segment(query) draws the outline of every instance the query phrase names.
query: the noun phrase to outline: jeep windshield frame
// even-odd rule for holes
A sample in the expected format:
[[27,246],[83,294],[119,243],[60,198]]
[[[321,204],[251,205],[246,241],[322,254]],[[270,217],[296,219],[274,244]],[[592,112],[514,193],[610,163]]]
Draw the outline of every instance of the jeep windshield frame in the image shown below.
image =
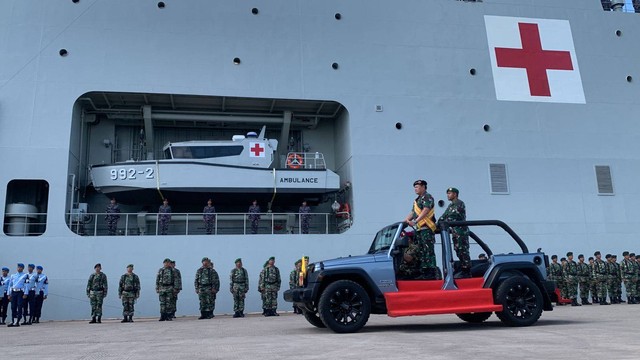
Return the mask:
[[381,252],[390,250],[394,242],[398,237],[401,230],[401,223],[396,223],[385,227],[376,233],[369,250],[366,254],[373,254]]

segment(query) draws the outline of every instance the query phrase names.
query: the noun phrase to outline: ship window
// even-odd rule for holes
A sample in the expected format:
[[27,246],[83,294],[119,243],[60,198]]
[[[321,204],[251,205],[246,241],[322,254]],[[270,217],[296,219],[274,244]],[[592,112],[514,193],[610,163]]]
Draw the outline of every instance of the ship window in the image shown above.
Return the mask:
[[491,163],[493,164],[489,164],[490,175],[491,189],[491,194],[509,194],[508,180],[507,177],[506,164]]
[[49,184],[44,180],[30,180],[13,180],[9,182],[7,186],[5,210],[4,223],[3,229],[5,234],[9,236],[37,236],[42,235],[46,229]]
[[232,156],[236,156],[241,154],[244,148],[243,146],[239,145],[233,146],[188,146],[190,147],[182,146],[176,146],[172,147],[173,157],[175,159],[200,159],[221,157]]
[[597,185],[598,189],[598,195],[614,195],[614,192],[610,167],[605,165],[596,165],[595,168]]

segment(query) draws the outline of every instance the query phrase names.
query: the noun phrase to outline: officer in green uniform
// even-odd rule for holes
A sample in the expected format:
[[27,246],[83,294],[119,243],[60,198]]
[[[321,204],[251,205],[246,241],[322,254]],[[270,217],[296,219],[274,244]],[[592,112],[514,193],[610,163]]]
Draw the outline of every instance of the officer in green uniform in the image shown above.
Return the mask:
[[593,303],[599,303],[599,301],[597,293],[597,284],[595,268],[595,258],[591,256],[588,259],[590,271],[591,279],[589,286],[590,292],[591,292],[592,300]]
[[258,291],[262,294],[263,304],[263,312],[264,316],[280,316],[277,312],[277,297],[281,284],[281,279],[279,270],[275,265],[275,257],[272,256],[264,265],[259,278]]
[[199,298],[201,316],[197,319],[210,319],[214,317],[216,295],[219,290],[220,284],[218,273],[215,270],[211,261],[207,256],[202,259],[202,267],[199,268],[196,273],[194,283],[195,291]]
[[597,291],[598,301],[600,305],[611,305],[607,300],[607,295],[609,291],[608,284],[608,264],[601,259],[601,254],[599,250],[594,253],[595,258],[594,263],[594,269]]
[[171,321],[172,319],[171,315],[173,310],[173,299],[179,287],[178,280],[174,270],[171,266],[171,261],[169,258],[165,258],[163,262],[163,267],[159,269],[156,279],[156,291],[159,296],[161,317],[160,317],[159,321]]
[[562,272],[568,298],[571,299],[571,306],[581,306],[581,304],[577,302],[578,286],[578,268],[577,264],[573,259],[573,252],[567,252],[567,259],[564,264]]
[[413,204],[411,211],[403,221],[416,229],[416,243],[419,249],[418,257],[422,273],[422,278],[427,279],[437,279],[441,278],[436,263],[434,244],[435,244],[435,237],[436,225],[434,209],[434,199],[427,191],[427,182],[424,180],[416,180],[413,184],[414,188],[414,192],[418,195]]
[[589,265],[585,263],[583,254],[579,254],[578,258],[577,269],[577,276],[579,289],[582,305],[593,305],[588,301],[590,288],[591,280],[591,269]]
[[[551,256],[552,262],[547,269],[548,279],[556,282],[556,286],[558,289],[562,289],[563,283],[562,270],[562,266],[558,262],[558,258],[555,254]],[[562,305],[559,298],[557,304],[558,305]]]
[[107,296],[108,286],[107,276],[101,272],[101,264],[99,263],[94,266],[95,272],[89,277],[86,289],[86,293],[90,300],[91,308],[91,313],[92,319],[89,323],[101,323],[103,299]]
[[617,261],[617,255],[613,254],[611,258],[611,264],[614,269],[613,289],[614,288],[616,298],[618,303],[626,303],[626,301],[622,300],[622,281],[623,283],[621,268],[620,270],[620,265]]
[[[295,289],[299,287],[299,277],[301,270],[301,264],[302,260],[298,259],[294,264],[294,269],[290,272],[289,281],[289,288],[291,289]],[[302,311],[295,306],[295,303],[293,306],[293,312],[297,314],[302,314]]]
[[139,277],[133,271],[134,265],[130,263],[127,267],[127,272],[121,276],[119,283],[118,294],[119,297],[122,301],[123,307],[123,318],[122,323],[133,322],[132,317],[134,314],[134,309],[135,301],[139,298],[141,289]]
[[244,303],[246,294],[249,290],[249,279],[247,271],[242,265],[242,259],[238,257],[235,261],[235,267],[231,270],[230,277],[230,291],[233,297],[234,303],[234,318],[244,317]]
[[[467,226],[460,226],[452,228],[452,238],[455,251],[459,260],[460,268],[460,272],[456,274],[456,278],[466,278],[471,277],[471,263],[469,251],[469,230]],[[459,194],[459,189],[451,187],[446,190],[447,197],[450,203],[443,214],[438,220],[438,226],[445,221],[466,221],[466,210],[464,202],[458,198]]]
[[620,265],[620,269],[627,294],[627,304],[638,304],[637,298],[638,294],[636,293],[637,289],[638,276],[636,267],[635,254],[624,251],[623,256],[624,258]]
[[176,268],[176,264],[175,260],[171,260],[171,266],[174,271],[174,273],[176,277],[177,287],[172,298],[172,306],[171,318],[175,318],[175,314],[177,310],[177,306],[178,296],[179,293],[182,289],[182,279],[180,270]]

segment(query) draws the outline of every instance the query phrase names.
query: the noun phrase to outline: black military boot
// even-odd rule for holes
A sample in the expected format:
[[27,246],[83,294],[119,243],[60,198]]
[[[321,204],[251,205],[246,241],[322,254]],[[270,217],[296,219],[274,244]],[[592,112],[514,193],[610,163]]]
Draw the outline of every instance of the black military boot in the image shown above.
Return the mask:
[[263,307],[263,311],[262,315],[266,317],[267,315],[268,317],[267,313],[267,309],[264,309]]
[[128,321],[128,316],[124,316],[122,321],[120,322],[123,323],[127,323]]
[[272,316],[281,316],[277,313],[277,309],[273,309],[272,312]]
[[214,311],[209,311],[209,315],[208,319],[211,319],[215,317],[214,313],[212,312]]
[[161,317],[160,317],[159,321],[166,321],[165,313],[161,313]]
[[626,303],[626,301],[624,300],[622,300],[621,296],[618,296],[617,298],[619,303]]
[[173,319],[172,313],[166,313],[165,316],[165,320],[168,321],[172,321]]
[[593,304],[589,302],[587,298],[583,298],[581,299],[582,301],[582,305],[591,305]]
[[33,323],[38,324],[40,323],[39,319],[41,318],[39,317],[35,317]]
[[5,325],[6,323],[6,317],[2,317],[0,320],[0,325]]
[[573,298],[571,304],[571,306],[581,306],[581,304],[577,302],[577,298]]
[[233,318],[239,318],[240,316],[238,311],[234,312]]
[[20,326],[20,322],[18,318],[17,320],[14,318],[11,323],[6,326],[11,327],[18,327]]
[[23,318],[23,321],[21,325],[27,325],[27,318],[25,315]]
[[90,322],[89,323],[91,324],[96,323],[96,316],[92,316],[92,318]]
[[98,316],[97,319],[97,323],[101,323],[101,316]]
[[130,315],[128,321],[129,322],[133,323],[134,322],[132,318],[132,315]]

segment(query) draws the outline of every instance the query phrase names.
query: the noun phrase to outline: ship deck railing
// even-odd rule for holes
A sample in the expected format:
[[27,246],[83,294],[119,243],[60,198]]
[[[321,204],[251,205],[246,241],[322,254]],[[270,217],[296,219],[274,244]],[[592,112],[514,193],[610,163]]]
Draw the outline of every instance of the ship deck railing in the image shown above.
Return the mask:
[[[342,212],[334,213],[310,213],[306,214],[292,213],[260,213],[256,234],[303,234],[305,229],[305,216],[308,216],[308,234],[339,234],[349,229],[352,223],[351,214]],[[161,235],[161,213],[138,212],[136,213],[120,213],[115,235],[122,236],[150,236]],[[110,236],[106,216],[115,214],[74,212],[67,214],[67,225],[75,233],[82,236]],[[251,235],[253,231],[251,218],[249,213],[216,213],[213,222],[211,235]],[[167,235],[208,235],[203,213],[172,213],[168,226]]]
[[285,159],[285,163],[281,166],[288,169],[317,169],[322,170],[326,169],[326,164],[323,153],[317,152],[289,152]]

